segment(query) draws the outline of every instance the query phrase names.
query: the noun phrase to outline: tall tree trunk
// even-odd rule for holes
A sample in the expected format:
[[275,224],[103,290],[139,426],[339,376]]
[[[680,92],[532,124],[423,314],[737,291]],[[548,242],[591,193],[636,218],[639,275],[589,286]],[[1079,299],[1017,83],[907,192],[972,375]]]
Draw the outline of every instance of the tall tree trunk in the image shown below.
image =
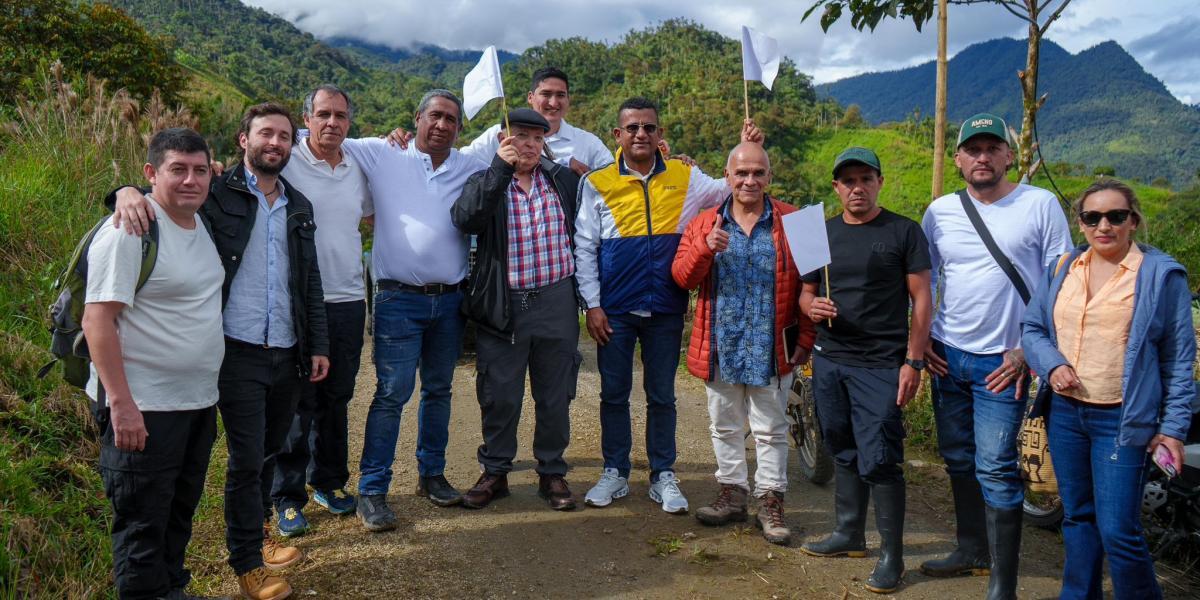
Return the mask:
[[1032,179],[1031,167],[1035,163],[1033,131],[1037,112],[1041,105],[1037,97],[1037,91],[1040,43],[1043,33],[1038,24],[1039,12],[1036,0],[1026,0],[1030,18],[1027,58],[1025,70],[1018,72],[1018,77],[1021,83],[1023,100],[1023,119],[1018,141],[1019,160],[1018,165],[1019,173],[1022,178]]
[[932,197],[936,198],[941,196],[943,192],[944,170],[946,150],[945,145],[947,122],[947,94],[948,78],[947,47],[947,0],[938,0],[938,41],[935,112],[934,152],[933,161],[932,188]]

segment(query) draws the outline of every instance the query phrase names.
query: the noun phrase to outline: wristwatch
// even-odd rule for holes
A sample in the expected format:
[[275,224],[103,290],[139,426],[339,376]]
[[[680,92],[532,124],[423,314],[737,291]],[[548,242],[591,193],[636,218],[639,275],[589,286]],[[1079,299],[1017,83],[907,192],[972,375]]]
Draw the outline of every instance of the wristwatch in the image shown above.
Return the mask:
[[922,359],[916,359],[906,358],[903,363],[917,371],[923,371],[926,367],[926,361]]

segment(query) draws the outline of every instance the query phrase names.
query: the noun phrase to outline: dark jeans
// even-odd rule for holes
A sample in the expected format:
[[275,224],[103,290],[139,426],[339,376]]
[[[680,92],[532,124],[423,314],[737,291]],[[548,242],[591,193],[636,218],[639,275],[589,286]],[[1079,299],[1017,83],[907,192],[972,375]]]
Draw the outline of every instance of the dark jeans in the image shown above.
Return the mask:
[[192,518],[203,491],[206,473],[217,429],[215,407],[188,411],[142,412],[148,435],[143,452],[119,451],[114,445],[109,408],[94,408],[93,413],[101,434],[100,468],[106,494],[113,507],[111,539],[115,585],[121,600],[162,597],[172,589],[186,587],[191,575],[184,565],[185,551],[192,533]]
[[539,475],[565,475],[569,467],[563,457],[570,440],[569,407],[576,394],[577,378],[581,357],[577,349],[579,337],[578,307],[572,277],[536,290],[537,295],[522,300],[523,292],[512,292],[513,337],[501,337],[480,329],[477,340],[477,393],[482,415],[483,442],[476,453],[485,472],[497,474],[510,472],[517,450],[517,432],[525,390],[525,378],[528,371],[535,408],[533,451]]
[[262,565],[263,524],[271,515],[270,492],[277,455],[282,447],[295,414],[298,398],[299,373],[295,348],[265,348],[227,339],[224,360],[219,378],[220,399],[218,404],[225,430],[228,452],[224,505],[229,563],[237,575],[241,575]]
[[873,485],[884,485],[903,482],[902,468],[905,432],[900,408],[896,403],[899,379],[899,368],[872,368],[843,365],[814,353],[813,360],[813,393],[823,439],[837,464],[856,471],[863,480]]
[[1002,354],[977,354],[963,351],[935,340],[933,346],[936,353],[947,360],[949,372],[945,377],[931,376],[933,401],[939,448],[951,477],[977,476],[986,504],[1001,509],[1019,508],[1024,502],[1024,485],[1020,475],[1017,445],[1021,425],[1025,412],[1026,398],[1016,399],[1013,385],[998,394],[986,390],[985,377],[1003,362]]
[[285,443],[277,458],[272,495],[275,506],[282,508],[302,508],[308,501],[306,482],[316,490],[334,490],[343,488],[349,479],[347,437],[347,408],[353,396],[364,341],[365,301],[325,303],[330,345],[330,369],[326,379],[315,384],[303,380],[300,385],[300,400]]
[[460,312],[462,293],[458,291],[436,295],[429,295],[399,290],[382,290],[375,295],[374,359],[377,376],[377,388],[367,416],[360,467],[359,493],[363,495],[386,494],[390,485],[402,411],[412,395],[418,368],[421,376],[421,398],[419,407],[416,457],[420,476],[426,477],[440,475],[444,472],[451,406],[451,388],[456,361],[460,354],[465,321]]
[[643,383],[647,405],[646,444],[652,483],[662,471],[673,471],[676,454],[676,404],[674,384],[680,356],[683,322],[683,314],[655,314],[648,318],[627,313],[608,315],[609,325],[613,331],[607,344],[598,347],[597,354],[601,383],[600,419],[602,432],[601,442],[605,468],[616,468],[622,477],[628,477],[631,469],[630,455],[632,442],[629,396],[632,388],[633,361],[635,344],[640,343],[643,369]]
[[1093,407],[1053,394],[1047,436],[1064,512],[1062,534],[1066,551],[1061,599],[1102,599],[1103,560],[1107,554],[1115,599],[1153,599],[1162,597],[1141,525],[1141,503],[1147,470],[1146,446],[1117,446],[1121,407],[1103,408]]

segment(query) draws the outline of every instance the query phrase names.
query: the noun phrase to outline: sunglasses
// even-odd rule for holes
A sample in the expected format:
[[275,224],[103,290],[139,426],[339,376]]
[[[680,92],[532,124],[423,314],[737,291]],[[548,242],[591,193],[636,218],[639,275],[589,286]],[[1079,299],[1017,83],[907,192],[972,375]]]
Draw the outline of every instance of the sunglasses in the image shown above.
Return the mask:
[[654,123],[632,123],[623,127],[623,129],[630,135],[637,135],[639,128],[644,130],[649,135],[654,135],[658,129],[658,125]]
[[1086,226],[1091,227],[1095,227],[1099,225],[1102,218],[1107,220],[1111,225],[1116,226],[1124,224],[1129,218],[1132,213],[1130,209],[1117,209],[1105,212],[1095,211],[1081,211],[1078,216],[1081,222]]

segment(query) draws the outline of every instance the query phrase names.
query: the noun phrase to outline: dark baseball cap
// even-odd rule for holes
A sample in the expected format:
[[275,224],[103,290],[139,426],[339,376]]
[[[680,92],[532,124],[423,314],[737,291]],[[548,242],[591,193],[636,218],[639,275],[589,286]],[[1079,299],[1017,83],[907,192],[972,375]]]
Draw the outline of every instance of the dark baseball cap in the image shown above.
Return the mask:
[[[551,126],[544,117],[532,109],[526,108],[517,108],[509,112],[507,120],[510,126],[523,126],[543,129],[544,132],[548,132]],[[502,120],[501,127],[506,126]]]
[[1009,143],[1007,125],[1001,117],[988,113],[979,113],[969,118],[962,123],[957,142],[957,147],[961,147],[968,140],[978,135],[991,135]]
[[880,161],[878,157],[872,150],[862,147],[849,147],[844,150],[836,157],[832,172],[835,179],[838,175],[838,171],[844,166],[851,164],[862,164],[872,168],[882,175],[882,170]]

